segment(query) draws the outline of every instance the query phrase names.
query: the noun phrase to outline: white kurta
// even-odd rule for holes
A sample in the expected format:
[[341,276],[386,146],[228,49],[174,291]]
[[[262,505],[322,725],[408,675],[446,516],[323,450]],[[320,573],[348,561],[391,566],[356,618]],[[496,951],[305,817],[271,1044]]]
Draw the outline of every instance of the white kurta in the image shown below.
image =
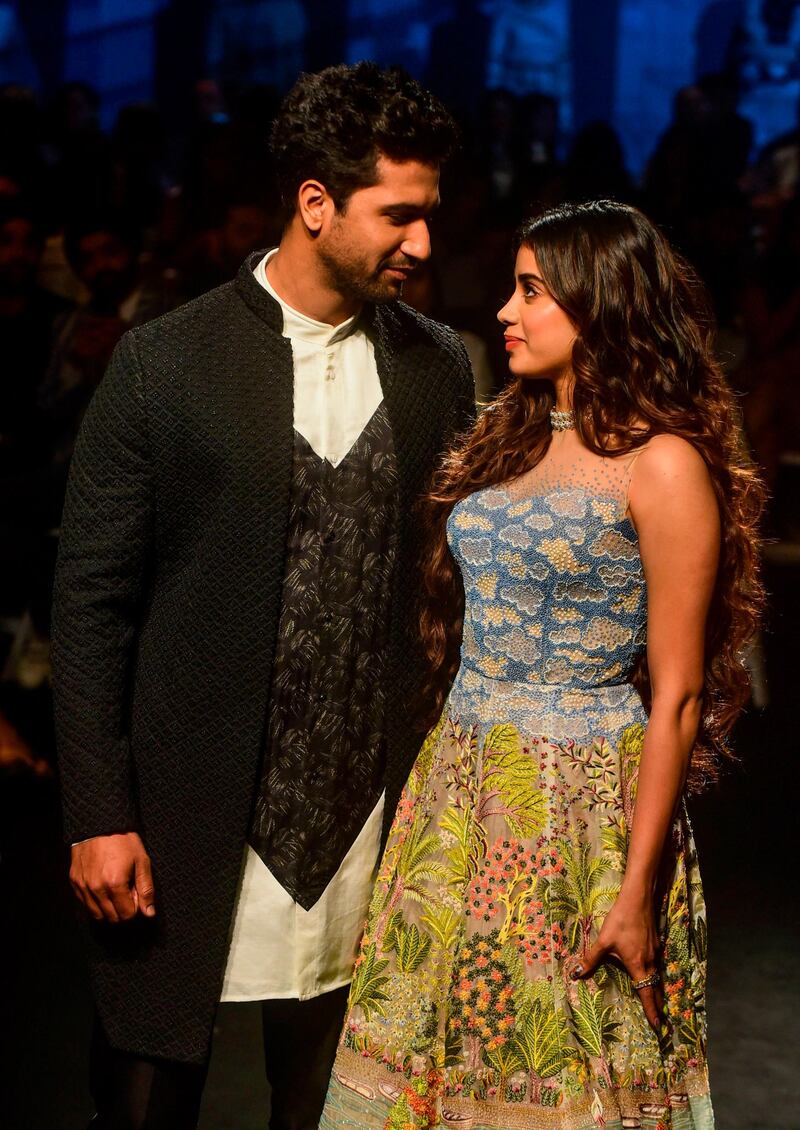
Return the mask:
[[[384,805],[382,796],[318,903],[307,911],[297,904],[274,877],[251,847],[246,848],[221,1001],[240,1001],[281,998],[308,999],[349,983],[375,877]],[[372,343],[353,317],[336,328],[308,317],[286,305],[267,280],[266,265],[272,251],[255,268],[255,277],[282,307],[284,322],[283,335],[291,340],[294,362],[294,426],[320,457],[337,466],[347,454],[383,400]]]

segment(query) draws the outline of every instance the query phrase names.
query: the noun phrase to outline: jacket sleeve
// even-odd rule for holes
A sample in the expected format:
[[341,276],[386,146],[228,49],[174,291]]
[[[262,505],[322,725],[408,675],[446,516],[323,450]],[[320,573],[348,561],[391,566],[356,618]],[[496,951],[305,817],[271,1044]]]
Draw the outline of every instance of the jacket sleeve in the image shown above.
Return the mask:
[[132,657],[153,540],[153,498],[142,380],[133,333],[123,336],[84,418],[72,460],[60,539],[53,608],[53,680],[57,743],[66,839],[71,841],[137,829],[136,808],[132,792],[128,721]]

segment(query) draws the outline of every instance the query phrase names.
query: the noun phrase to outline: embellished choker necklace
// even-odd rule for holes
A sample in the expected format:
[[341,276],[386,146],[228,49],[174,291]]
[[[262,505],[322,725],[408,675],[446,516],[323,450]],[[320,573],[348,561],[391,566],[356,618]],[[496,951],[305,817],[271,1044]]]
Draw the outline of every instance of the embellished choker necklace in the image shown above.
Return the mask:
[[566,431],[575,427],[575,419],[573,411],[560,411],[555,409],[551,409],[550,414],[550,420],[553,431]]

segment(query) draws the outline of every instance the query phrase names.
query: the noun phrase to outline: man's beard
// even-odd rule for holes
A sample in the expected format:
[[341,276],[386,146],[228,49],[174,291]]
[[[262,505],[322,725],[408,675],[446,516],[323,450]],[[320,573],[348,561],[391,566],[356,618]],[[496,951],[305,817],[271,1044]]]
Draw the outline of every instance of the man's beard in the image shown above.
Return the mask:
[[417,266],[416,262],[392,262],[388,259],[381,261],[376,269],[370,272],[365,262],[321,251],[320,256],[328,273],[331,283],[340,294],[360,303],[370,303],[381,304],[396,300],[401,296],[403,280],[387,277],[383,272],[389,267],[401,268],[411,271]]

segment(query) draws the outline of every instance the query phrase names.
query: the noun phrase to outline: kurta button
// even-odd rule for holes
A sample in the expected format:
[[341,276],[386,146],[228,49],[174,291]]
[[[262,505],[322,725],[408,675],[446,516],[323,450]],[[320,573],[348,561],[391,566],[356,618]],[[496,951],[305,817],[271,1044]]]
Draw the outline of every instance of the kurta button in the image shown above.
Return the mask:
[[316,696],[316,701],[321,704],[326,701],[326,696],[324,692],[319,692]]
[[322,622],[329,625],[332,621],[333,617],[331,612],[325,612],[322,617]]

